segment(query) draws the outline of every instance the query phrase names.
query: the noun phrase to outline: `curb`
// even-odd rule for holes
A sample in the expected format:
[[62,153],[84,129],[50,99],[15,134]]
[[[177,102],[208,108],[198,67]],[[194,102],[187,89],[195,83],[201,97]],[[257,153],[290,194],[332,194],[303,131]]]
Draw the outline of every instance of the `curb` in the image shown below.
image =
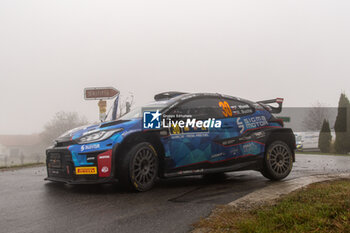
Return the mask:
[[229,206],[241,208],[247,208],[258,205],[258,204],[275,200],[282,196],[290,193],[296,190],[314,183],[325,181],[340,179],[345,178],[350,178],[350,173],[338,173],[340,174],[321,175],[317,175],[297,178],[280,182],[274,182],[268,186],[248,194],[228,204]]

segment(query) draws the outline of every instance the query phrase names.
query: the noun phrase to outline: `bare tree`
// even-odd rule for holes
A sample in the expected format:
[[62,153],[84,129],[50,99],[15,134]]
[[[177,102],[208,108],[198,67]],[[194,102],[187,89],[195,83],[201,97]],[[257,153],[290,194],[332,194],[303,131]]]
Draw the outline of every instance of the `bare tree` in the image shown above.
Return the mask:
[[61,135],[65,132],[71,129],[84,125],[88,124],[88,122],[86,118],[81,116],[79,116],[79,114],[75,112],[68,112],[60,111],[62,112],[57,112],[53,118],[44,126],[44,130],[40,135],[44,144],[49,145],[53,142],[52,141]]
[[310,131],[321,131],[319,130],[323,127],[322,126],[324,119],[329,119],[329,111],[325,106],[325,105],[319,102],[316,102],[310,109],[309,107],[307,114],[304,118],[302,123],[305,130]]

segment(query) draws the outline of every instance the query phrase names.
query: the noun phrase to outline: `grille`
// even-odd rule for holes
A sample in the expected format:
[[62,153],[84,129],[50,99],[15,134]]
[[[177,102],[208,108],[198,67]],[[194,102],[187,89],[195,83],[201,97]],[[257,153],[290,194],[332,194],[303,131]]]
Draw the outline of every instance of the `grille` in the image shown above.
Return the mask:
[[59,152],[48,152],[47,155],[47,160],[48,176],[51,177],[58,177],[67,178],[72,176],[73,172],[73,164],[70,153],[65,151],[61,151]]
[[59,153],[50,153],[48,163],[48,167],[51,168],[62,168],[62,163],[61,154]]

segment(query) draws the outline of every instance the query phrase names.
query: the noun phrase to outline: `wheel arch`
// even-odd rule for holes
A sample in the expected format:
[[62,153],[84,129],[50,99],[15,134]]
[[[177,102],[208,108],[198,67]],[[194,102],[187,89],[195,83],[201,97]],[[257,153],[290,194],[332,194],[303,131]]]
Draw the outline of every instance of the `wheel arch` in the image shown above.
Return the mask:
[[[147,142],[151,144],[154,148],[156,151],[157,155],[159,158],[159,175],[161,175],[163,171],[163,165],[162,167],[165,152],[164,147],[160,139],[159,132],[155,131],[157,132],[135,132],[130,134],[126,136],[118,146],[115,151],[114,150],[113,156],[115,159],[115,165],[116,169],[118,167],[117,165],[120,160],[122,156],[121,155],[130,149],[134,145],[141,142]],[[114,173],[117,174],[117,172]]]
[[278,128],[276,129],[270,129],[264,132],[268,133],[267,134],[265,144],[266,149],[271,143],[272,143],[275,141],[282,141],[286,143],[289,147],[293,154],[293,162],[295,162],[295,151],[296,147],[295,140],[295,136],[291,128]]

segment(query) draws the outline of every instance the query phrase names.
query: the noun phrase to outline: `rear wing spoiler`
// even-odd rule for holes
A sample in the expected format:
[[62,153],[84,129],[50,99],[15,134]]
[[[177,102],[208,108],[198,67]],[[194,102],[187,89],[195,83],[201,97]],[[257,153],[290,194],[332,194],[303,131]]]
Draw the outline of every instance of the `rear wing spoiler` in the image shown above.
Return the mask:
[[[282,111],[283,98],[275,98],[277,99],[264,100],[256,102],[261,105],[266,109],[272,113],[278,114],[279,113]],[[272,104],[276,105],[277,103],[277,106],[273,106]]]

